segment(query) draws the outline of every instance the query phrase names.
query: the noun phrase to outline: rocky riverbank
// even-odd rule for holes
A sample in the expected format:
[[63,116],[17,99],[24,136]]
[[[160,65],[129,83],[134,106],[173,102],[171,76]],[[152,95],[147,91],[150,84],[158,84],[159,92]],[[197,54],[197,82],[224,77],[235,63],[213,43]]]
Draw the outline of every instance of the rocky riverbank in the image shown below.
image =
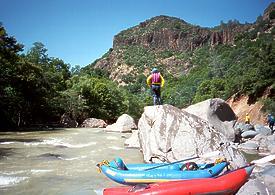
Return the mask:
[[[136,126],[133,119],[128,115],[122,115],[115,124],[106,127],[104,131],[129,132],[133,132],[131,137],[125,141],[125,146],[129,148],[138,148],[142,153],[145,162],[172,162],[190,157],[204,154],[213,151],[220,151],[220,155],[207,159],[202,159],[198,158],[195,162],[212,162],[219,158],[226,158],[230,163],[231,170],[247,165],[249,163],[244,156],[242,152],[243,151],[260,155],[269,155],[275,153],[275,137],[269,129],[261,124],[253,125],[249,125],[238,122],[236,115],[229,105],[224,101],[220,99],[210,99],[194,105],[192,105],[185,109],[180,109],[170,105],[152,106],[145,107],[143,113]],[[262,195],[275,193],[275,164],[271,162],[261,164],[257,164],[248,182],[238,191],[237,195],[257,194]]]
[[[256,125],[252,127],[241,123],[237,123],[237,118],[234,112],[226,102],[220,99],[211,99],[191,106],[182,110],[169,105],[157,106],[151,106],[145,107],[144,112],[138,122],[138,128],[124,144],[128,147],[138,147],[143,153],[145,162],[157,162],[162,161],[171,162],[186,158],[190,156],[194,156],[217,150],[221,152],[221,155],[207,160],[212,161],[220,157],[226,158],[230,163],[232,169],[243,166],[249,163],[245,158],[241,151],[244,149],[248,150],[252,150],[257,153],[264,153],[267,155],[274,153],[275,138],[267,128],[260,125]],[[275,183],[271,182],[275,177],[274,169],[275,165],[269,162],[264,164],[257,164],[252,176],[249,180],[238,192],[239,195],[250,194],[269,194],[275,193]],[[253,139],[244,135],[247,131],[255,131]],[[197,162],[205,161],[205,159],[198,159]]]

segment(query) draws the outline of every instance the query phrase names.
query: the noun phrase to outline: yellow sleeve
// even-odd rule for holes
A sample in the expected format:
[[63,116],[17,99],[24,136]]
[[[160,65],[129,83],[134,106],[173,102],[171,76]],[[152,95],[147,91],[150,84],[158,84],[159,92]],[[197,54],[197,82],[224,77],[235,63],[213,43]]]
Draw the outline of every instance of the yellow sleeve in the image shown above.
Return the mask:
[[147,79],[146,81],[148,86],[151,86],[151,81],[152,75],[150,75]]
[[165,82],[164,78],[160,75],[161,81],[161,87],[163,87],[165,83]]

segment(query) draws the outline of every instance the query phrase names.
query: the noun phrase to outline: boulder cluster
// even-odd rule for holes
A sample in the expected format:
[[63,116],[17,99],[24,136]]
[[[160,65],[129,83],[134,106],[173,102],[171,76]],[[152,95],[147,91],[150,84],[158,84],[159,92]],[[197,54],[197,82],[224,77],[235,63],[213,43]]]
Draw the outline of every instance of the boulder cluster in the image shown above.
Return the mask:
[[235,125],[236,133],[236,138],[238,139],[239,143],[238,148],[239,148],[248,152],[249,153],[253,153],[262,152],[275,154],[275,134],[273,134],[270,128],[261,124],[257,124],[255,125],[249,124],[239,123]]
[[[171,162],[198,155],[199,156],[212,151],[220,151],[220,157],[226,158],[230,163],[232,169],[238,168],[247,164],[247,155],[274,154],[275,137],[269,128],[260,124],[253,125],[249,124],[238,123],[237,118],[233,111],[227,103],[220,99],[210,99],[181,110],[170,105],[154,106],[149,106],[144,108],[144,112],[138,122],[138,128],[124,144],[128,147],[134,147],[138,148],[142,151],[145,162]],[[275,179],[274,164],[270,163],[257,166],[253,174],[253,179],[251,179],[241,188],[237,194],[241,195],[248,194],[266,194],[275,192],[275,182],[271,182]],[[209,159],[198,159],[197,162],[213,161],[219,157],[216,156]]]

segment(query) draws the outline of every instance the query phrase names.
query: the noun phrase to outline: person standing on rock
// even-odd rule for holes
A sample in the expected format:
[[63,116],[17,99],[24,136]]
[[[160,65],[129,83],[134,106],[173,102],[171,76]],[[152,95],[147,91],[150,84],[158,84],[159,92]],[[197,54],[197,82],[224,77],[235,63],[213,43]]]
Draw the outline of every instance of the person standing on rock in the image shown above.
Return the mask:
[[153,101],[154,105],[160,105],[161,103],[161,89],[164,85],[165,82],[164,79],[160,73],[157,68],[153,68],[151,72],[151,74],[147,79],[146,81],[148,86],[151,88],[153,96]]
[[245,120],[245,124],[250,124],[250,117],[248,113],[246,113]]
[[270,127],[272,134],[273,132],[274,123],[275,121],[274,116],[273,116],[270,114],[268,114],[267,118],[267,122],[269,126],[269,129]]

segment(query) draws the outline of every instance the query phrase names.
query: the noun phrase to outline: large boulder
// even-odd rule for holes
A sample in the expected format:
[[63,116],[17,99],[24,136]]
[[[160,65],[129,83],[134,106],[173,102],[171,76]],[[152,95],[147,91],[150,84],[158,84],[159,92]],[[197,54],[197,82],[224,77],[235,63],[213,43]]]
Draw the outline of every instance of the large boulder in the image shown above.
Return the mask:
[[135,123],[133,118],[130,116],[126,114],[121,115],[117,120],[116,123],[112,124],[113,125],[108,125],[105,130],[107,131],[122,132],[131,132],[133,129],[137,129],[137,127]]
[[265,167],[264,168],[262,172],[261,172],[257,175],[260,180],[264,182],[263,183],[267,186],[270,191],[269,195],[270,194],[275,194],[275,165],[273,164],[271,164]]
[[269,191],[263,183],[258,179],[251,179],[243,185],[238,191],[236,194],[237,195],[268,195],[270,194]]
[[265,126],[261,124],[257,124],[254,126],[255,130],[256,131],[260,134],[268,136],[268,135],[272,135],[272,133],[271,129],[266,126]]
[[252,141],[256,142],[259,146],[259,150],[262,151],[271,153],[275,154],[275,134],[274,134],[267,136],[266,136],[262,134],[259,134],[253,138]]
[[251,138],[253,138],[260,133],[256,132],[258,131],[251,130],[250,130],[243,132],[241,135],[241,137],[246,139]]
[[256,143],[252,141],[246,141],[248,142],[241,143],[238,147],[239,149],[246,150],[258,150],[259,149],[259,145]]
[[236,122],[237,118],[234,112],[228,104],[223,100],[218,98],[213,98],[215,99],[209,99],[190,106],[185,109],[184,110],[201,118],[208,122],[208,123],[220,132],[224,134],[227,138],[228,140],[233,141],[235,140],[235,135],[234,126]]
[[236,130],[241,132],[242,133],[250,130],[254,131],[255,130],[253,125],[251,124],[246,124],[241,122],[237,122],[234,127],[235,129]]
[[222,150],[224,157],[233,162],[234,160],[236,166],[242,166],[245,162],[244,157],[235,149],[231,147],[227,138],[218,130],[211,125],[206,121],[199,117],[177,108],[170,105],[163,105],[161,106],[149,106],[144,108],[144,112],[141,117],[138,124],[140,144],[146,162],[152,162],[167,161],[171,162],[189,157],[200,155],[217,150]]
[[81,127],[92,128],[104,128],[108,125],[107,124],[104,120],[100,119],[93,118],[89,118],[85,120],[84,121],[81,125]]

